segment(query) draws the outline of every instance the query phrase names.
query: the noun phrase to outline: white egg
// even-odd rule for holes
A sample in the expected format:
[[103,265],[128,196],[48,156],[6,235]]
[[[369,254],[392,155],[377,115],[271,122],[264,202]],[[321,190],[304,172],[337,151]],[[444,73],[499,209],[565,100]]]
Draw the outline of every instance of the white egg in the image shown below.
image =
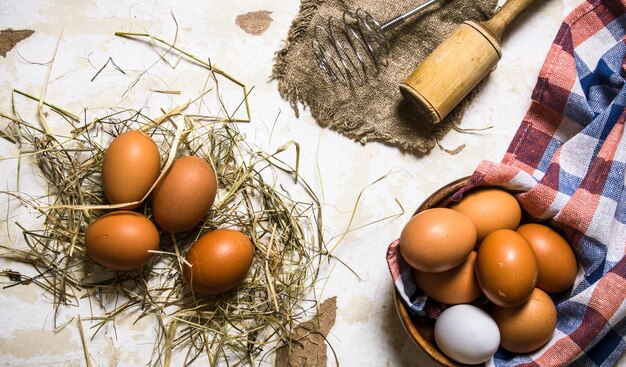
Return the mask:
[[477,364],[482,363],[488,360],[494,355],[498,348],[500,341],[500,334],[497,325],[490,315],[481,309],[471,305],[463,304],[448,308],[440,315],[435,324],[434,331],[434,336],[437,344],[441,351],[450,358],[464,364]]

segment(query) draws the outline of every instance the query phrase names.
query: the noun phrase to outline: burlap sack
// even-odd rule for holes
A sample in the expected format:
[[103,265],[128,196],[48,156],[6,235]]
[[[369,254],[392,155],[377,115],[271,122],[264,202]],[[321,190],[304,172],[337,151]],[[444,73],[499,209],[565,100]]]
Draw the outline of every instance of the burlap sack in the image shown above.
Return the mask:
[[334,83],[320,70],[315,62],[311,45],[314,27],[327,21],[329,15],[340,16],[344,9],[362,8],[378,20],[384,22],[417,6],[422,0],[379,1],[375,0],[348,1],[334,0],[302,0],[299,14],[293,22],[286,41],[286,46],[278,52],[272,77],[278,81],[279,93],[290,102],[298,116],[300,104],[308,109],[321,126],[328,127],[362,143],[377,141],[387,143],[416,154],[426,154],[460,119],[469,99],[464,100],[446,119],[436,125],[418,119],[400,95],[398,86],[431,51],[462,22],[466,20],[482,21],[490,18],[497,3],[497,0],[443,0],[431,6],[415,17],[386,34],[391,45],[388,57],[388,66],[383,68],[376,78],[371,78],[361,87],[347,87]]

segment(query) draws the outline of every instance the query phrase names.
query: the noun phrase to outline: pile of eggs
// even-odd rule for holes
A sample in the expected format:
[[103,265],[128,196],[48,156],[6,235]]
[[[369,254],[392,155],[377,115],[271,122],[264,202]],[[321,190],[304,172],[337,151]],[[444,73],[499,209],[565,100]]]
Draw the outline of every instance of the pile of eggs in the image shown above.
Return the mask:
[[[196,156],[185,156],[176,159],[152,191],[150,200],[152,220],[140,213],[132,210],[139,206],[160,175],[161,159],[157,144],[146,134],[139,131],[127,131],[113,139],[104,154],[102,165],[103,191],[110,204],[134,203],[99,217],[90,225],[85,234],[86,251],[91,258],[106,268],[123,271],[139,268],[149,262],[160,243],[159,229],[173,234],[189,230],[200,223],[212,207],[217,191],[217,180],[214,170],[206,160]],[[253,246],[249,238],[240,231],[224,228],[209,232],[200,237],[189,249],[183,271],[185,279],[194,291],[202,294],[213,295],[232,289],[243,281],[252,265]]]
[[[571,247],[562,236],[546,225],[534,223],[521,224],[522,209],[513,195],[497,188],[481,188],[465,193],[462,200],[447,207],[427,209],[414,215],[405,226],[400,237],[400,253],[412,268],[416,284],[427,296],[448,306],[437,319],[434,330],[435,341],[442,352],[452,359],[465,364],[480,364],[491,358],[500,347],[514,353],[527,353],[538,349],[550,340],[557,325],[557,311],[549,294],[565,291],[574,284],[577,271],[576,259]],[[479,302],[483,295],[489,302]]]

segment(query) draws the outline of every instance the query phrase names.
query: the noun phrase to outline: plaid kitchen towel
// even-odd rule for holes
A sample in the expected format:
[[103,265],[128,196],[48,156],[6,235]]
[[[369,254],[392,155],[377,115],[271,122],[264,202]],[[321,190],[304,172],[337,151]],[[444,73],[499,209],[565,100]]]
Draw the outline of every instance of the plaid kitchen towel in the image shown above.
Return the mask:
[[[531,105],[501,162],[497,163],[485,161],[478,166],[467,185],[453,196],[453,200],[460,200],[464,191],[477,186],[499,186],[515,192],[522,207],[535,221],[545,221],[561,232],[573,247],[579,262],[579,272],[574,287],[569,291],[553,296],[559,315],[557,330],[549,343],[538,351],[525,355],[514,355],[500,349],[487,366],[612,366],[626,349],[626,194],[625,186],[626,140],[624,133],[626,97],[625,77],[626,73],[626,0],[587,0],[567,16],[559,31],[542,68],[532,95]],[[397,289],[414,315],[435,316],[440,310],[417,289],[412,277],[410,268],[401,258],[397,240],[388,247],[387,261]]]

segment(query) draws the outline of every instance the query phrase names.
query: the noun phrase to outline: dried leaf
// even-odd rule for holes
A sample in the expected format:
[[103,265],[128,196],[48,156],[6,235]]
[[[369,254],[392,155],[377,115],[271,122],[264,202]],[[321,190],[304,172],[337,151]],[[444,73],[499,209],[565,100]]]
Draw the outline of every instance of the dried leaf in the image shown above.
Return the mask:
[[259,11],[250,12],[236,16],[236,24],[247,33],[254,35],[260,35],[268,29],[270,25],[273,20],[270,16],[271,12],[263,10]]
[[276,367],[323,367],[327,366],[327,346],[326,337],[334,325],[336,317],[336,297],[332,297],[323,302],[319,308],[318,314],[310,320],[298,326],[291,336],[291,344],[282,347],[277,350],[275,363]]
[[13,49],[16,44],[34,34],[34,30],[14,30],[9,28],[4,30],[0,31],[0,56],[5,57],[7,53]]

